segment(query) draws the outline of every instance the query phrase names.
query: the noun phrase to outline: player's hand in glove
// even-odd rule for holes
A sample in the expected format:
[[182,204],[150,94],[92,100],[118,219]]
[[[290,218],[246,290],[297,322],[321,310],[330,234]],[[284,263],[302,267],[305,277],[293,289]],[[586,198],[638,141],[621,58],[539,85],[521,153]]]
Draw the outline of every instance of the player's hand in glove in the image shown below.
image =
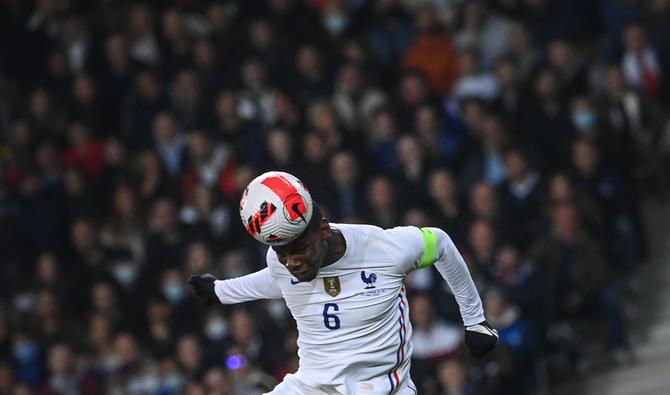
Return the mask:
[[215,288],[214,283],[216,279],[213,275],[209,274],[205,274],[203,275],[191,275],[188,280],[188,281],[197,297],[206,305],[214,304],[220,302],[215,292]]
[[473,357],[477,359],[480,359],[489,352],[494,349],[499,339],[497,330],[492,328],[486,321],[484,321],[478,324],[465,327],[465,343]]

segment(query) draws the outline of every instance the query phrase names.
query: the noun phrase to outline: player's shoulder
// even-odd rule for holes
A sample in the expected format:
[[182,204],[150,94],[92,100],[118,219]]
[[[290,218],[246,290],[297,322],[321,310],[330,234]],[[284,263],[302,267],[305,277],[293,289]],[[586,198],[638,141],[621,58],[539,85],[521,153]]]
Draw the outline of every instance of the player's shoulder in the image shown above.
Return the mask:
[[331,228],[340,231],[346,235],[345,237],[358,240],[363,240],[374,236],[384,230],[378,226],[363,224],[353,224],[335,223],[331,223]]
[[418,227],[408,226],[401,226],[385,229],[374,225],[356,224],[332,224],[335,229],[342,231],[346,239],[354,242],[357,249],[361,249],[368,252],[382,251],[395,253],[406,250],[421,240],[421,232]]
[[349,224],[331,223],[331,227],[338,230],[344,231],[358,238],[380,239],[404,237],[412,233],[421,232],[416,226],[398,226],[391,228],[382,228],[376,225],[358,224]]

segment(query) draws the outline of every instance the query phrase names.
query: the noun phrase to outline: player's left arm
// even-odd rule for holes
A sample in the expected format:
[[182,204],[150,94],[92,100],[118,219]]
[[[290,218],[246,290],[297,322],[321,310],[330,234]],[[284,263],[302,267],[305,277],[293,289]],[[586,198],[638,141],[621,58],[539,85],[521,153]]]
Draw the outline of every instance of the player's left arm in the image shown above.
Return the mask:
[[[474,357],[481,358],[495,347],[498,341],[498,333],[486,322],[481,300],[478,292],[462,256],[447,233],[440,229],[430,227],[418,229],[412,227],[412,245],[416,245],[415,253],[406,267],[407,271],[423,268],[434,265],[452,290],[459,307],[465,327],[465,342]],[[420,239],[417,234],[417,229],[420,233]]]

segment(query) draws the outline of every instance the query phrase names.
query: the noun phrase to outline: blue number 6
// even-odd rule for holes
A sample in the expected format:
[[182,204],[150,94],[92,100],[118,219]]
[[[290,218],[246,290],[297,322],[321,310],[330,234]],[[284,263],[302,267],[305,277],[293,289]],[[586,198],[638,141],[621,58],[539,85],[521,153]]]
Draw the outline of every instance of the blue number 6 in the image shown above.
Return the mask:
[[328,310],[332,307],[336,312],[339,311],[338,305],[334,303],[325,303],[323,311],[324,320],[324,324],[327,328],[331,330],[335,330],[340,328],[340,318],[333,314],[328,314]]

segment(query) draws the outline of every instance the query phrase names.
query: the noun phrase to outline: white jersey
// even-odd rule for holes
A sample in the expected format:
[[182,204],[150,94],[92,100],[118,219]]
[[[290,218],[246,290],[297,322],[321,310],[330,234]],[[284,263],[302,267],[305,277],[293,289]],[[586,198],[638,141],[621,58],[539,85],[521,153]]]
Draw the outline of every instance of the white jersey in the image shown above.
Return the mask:
[[[341,231],[346,243],[345,253],[338,261],[320,269],[315,279],[309,282],[298,282],[278,260],[275,252],[270,248],[267,254],[268,269],[238,279],[217,281],[215,287],[217,294],[224,304],[261,298],[283,298],[297,323],[300,364],[295,377],[308,385],[326,393],[356,394],[361,393],[370,394],[393,393],[409,380],[412,329],[404,280],[405,275],[415,269],[435,263],[445,264],[437,267],[454,291],[466,325],[472,325],[484,320],[480,299],[460,255],[444,232],[431,228],[401,227],[385,230],[375,226],[331,224],[332,228]],[[255,279],[249,283],[229,284],[250,276]]]

